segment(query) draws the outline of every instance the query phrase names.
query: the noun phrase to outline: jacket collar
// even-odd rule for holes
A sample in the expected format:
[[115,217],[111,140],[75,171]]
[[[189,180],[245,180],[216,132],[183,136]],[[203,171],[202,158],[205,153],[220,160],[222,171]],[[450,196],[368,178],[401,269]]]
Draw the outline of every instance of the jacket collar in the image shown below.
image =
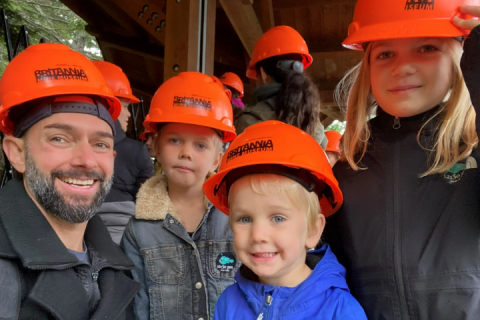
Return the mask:
[[[164,220],[168,214],[181,222],[181,218],[177,212],[168,194],[168,181],[166,175],[159,174],[147,180],[141,187],[137,195],[135,214],[135,219],[148,220]],[[209,209],[211,205],[207,198],[205,196],[205,209]]]
[[[423,113],[414,116],[398,118],[397,122],[401,125],[398,129],[394,129],[395,117],[391,115],[386,112],[380,107],[377,108],[377,116],[371,120],[371,124],[379,128],[386,133],[397,133],[418,132],[427,121],[439,110],[440,106],[437,106]],[[440,121],[437,116],[437,118],[429,122],[422,132],[422,135],[430,136],[435,132],[436,126]]]
[[114,124],[115,124],[115,133],[114,144],[117,144],[126,138],[126,134],[125,132],[122,128],[118,120],[116,120]]
[[259,87],[255,90],[253,94],[250,102],[249,105],[250,106],[256,105],[258,102],[266,100],[276,96],[281,88],[281,84],[279,83],[269,83],[271,84],[266,84]]
[[[64,269],[79,264],[78,259],[67,250],[55,232],[26,191],[22,181],[12,180],[0,192],[0,219],[1,223],[0,230],[0,256],[20,258],[24,267],[32,269]],[[134,266],[130,260],[112,240],[106,228],[98,216],[95,216],[88,222],[84,238],[106,262],[109,267],[120,269],[130,269]]]
[[[319,295],[323,294],[331,288],[338,288],[349,291],[345,278],[346,272],[344,267],[339,264],[335,256],[326,243],[322,248],[314,251],[309,251],[306,260],[306,264],[313,270],[308,278],[296,287],[279,287],[271,285],[265,285],[254,280],[258,278],[248,268],[242,266],[239,272],[235,275],[235,279],[240,289],[246,296],[250,307],[258,314],[262,310],[267,295],[274,295],[277,305],[280,303],[280,308],[285,308],[281,306],[294,306],[296,310],[302,309],[302,305],[308,305],[312,299],[318,300]],[[287,312],[295,312],[284,310]]]

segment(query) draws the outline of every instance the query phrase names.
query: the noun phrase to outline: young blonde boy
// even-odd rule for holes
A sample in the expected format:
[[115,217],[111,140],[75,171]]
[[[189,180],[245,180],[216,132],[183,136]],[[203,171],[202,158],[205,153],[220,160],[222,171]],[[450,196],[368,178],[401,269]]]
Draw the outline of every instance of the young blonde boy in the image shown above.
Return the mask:
[[159,88],[152,101],[149,116],[145,123],[147,129],[157,134],[155,141],[156,158],[162,166],[165,175],[158,174],[143,185],[138,193],[135,216],[128,225],[121,244],[136,266],[132,272],[134,279],[143,284],[143,288],[135,300],[136,319],[211,319],[217,299],[223,290],[234,281],[233,277],[239,265],[234,252],[232,236],[228,223],[228,218],[211,205],[203,193],[202,186],[208,175],[214,172],[220,162],[222,154],[222,141],[231,141],[235,136],[232,120],[232,113],[228,98],[222,88],[210,76],[188,71],[168,80]]
[[297,128],[277,121],[267,121],[250,127],[231,144],[221,164],[219,173],[207,180],[204,186],[205,193],[216,206],[229,216],[230,225],[233,231],[235,252],[243,265],[235,277],[236,283],[228,288],[221,296],[216,307],[214,319],[260,319],[290,320],[307,319],[367,319],[359,303],[350,295],[345,279],[345,270],[338,262],[326,243],[317,251],[308,251],[316,246],[320,239],[325,223],[325,217],[334,213],[342,204],[343,198],[325,154],[314,138]]

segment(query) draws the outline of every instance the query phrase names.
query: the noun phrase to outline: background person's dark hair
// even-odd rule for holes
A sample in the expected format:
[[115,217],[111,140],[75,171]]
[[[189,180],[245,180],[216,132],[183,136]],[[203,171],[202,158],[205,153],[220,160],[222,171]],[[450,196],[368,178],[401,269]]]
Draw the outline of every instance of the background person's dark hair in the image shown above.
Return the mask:
[[297,54],[288,54],[290,55],[275,56],[261,61],[256,64],[256,69],[258,75],[262,67],[266,74],[272,77],[277,83],[281,83],[281,87],[276,99],[276,107],[275,112],[278,120],[299,128],[313,136],[320,122],[320,99],[318,89],[311,79],[303,72],[299,72],[294,70],[284,70],[278,67],[278,61],[291,60],[302,61],[302,56]]

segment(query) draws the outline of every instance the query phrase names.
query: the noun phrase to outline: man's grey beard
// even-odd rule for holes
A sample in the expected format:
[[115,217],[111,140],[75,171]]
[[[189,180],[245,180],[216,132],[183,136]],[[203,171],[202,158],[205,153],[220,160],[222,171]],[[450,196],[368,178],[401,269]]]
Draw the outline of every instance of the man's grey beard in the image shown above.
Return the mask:
[[[70,223],[76,224],[85,222],[91,219],[97,212],[111,188],[113,176],[106,180],[104,174],[92,171],[88,172],[74,169],[66,170],[53,170],[48,178],[36,165],[27,148],[25,156],[26,164],[25,172],[24,176],[28,187],[41,207],[49,214]],[[71,197],[69,203],[55,187],[55,179],[60,177],[92,179],[97,180],[100,184],[98,190],[89,204],[84,204],[87,197],[80,195],[75,195]]]

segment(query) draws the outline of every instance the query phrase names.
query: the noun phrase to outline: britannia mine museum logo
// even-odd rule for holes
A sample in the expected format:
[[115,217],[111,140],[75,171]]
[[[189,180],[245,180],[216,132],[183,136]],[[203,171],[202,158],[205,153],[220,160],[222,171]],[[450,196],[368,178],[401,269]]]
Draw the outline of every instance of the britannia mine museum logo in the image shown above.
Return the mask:
[[434,4],[435,0],[408,0],[406,1],[405,10],[434,10]]

